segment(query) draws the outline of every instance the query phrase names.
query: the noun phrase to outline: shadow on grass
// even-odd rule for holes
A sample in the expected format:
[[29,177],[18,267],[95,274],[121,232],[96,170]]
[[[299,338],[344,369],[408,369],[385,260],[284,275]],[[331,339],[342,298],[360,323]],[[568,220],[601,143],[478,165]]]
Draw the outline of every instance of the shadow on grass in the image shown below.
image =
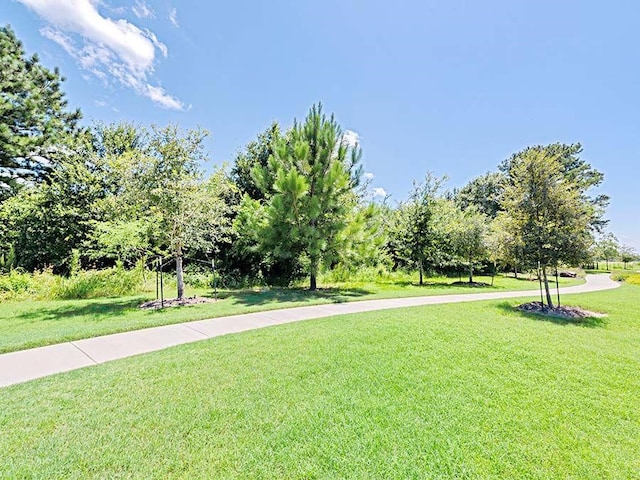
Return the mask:
[[411,286],[419,288],[428,288],[451,287],[453,281],[426,281],[421,285],[417,282],[411,282],[407,285],[405,286]]
[[[522,275],[518,276],[517,278],[511,275],[503,277],[515,281],[532,284],[539,285],[539,280],[535,277],[522,276]],[[549,285],[555,288],[556,284],[555,278],[549,276],[548,281]],[[564,283],[560,282],[560,286],[562,287]],[[560,278],[565,278],[564,276]],[[569,280],[571,279],[566,279]]]
[[606,318],[602,317],[593,317],[571,318],[528,312],[524,312],[518,309],[512,304],[506,301],[498,304],[496,307],[506,313],[515,314],[521,317],[533,320],[553,323],[557,325],[565,326],[569,325],[580,326],[590,328],[595,328],[604,327],[606,324]]
[[[304,302],[319,299],[325,299],[331,303],[341,303],[360,297],[374,293],[369,290],[361,288],[320,288],[315,291],[311,291],[301,288],[268,288],[270,289],[258,290],[226,291],[218,292],[218,298],[223,299],[228,299],[237,304],[241,304],[247,306],[256,306],[274,303],[283,303]],[[213,297],[213,291],[206,296]]]
[[145,297],[137,297],[124,300],[109,299],[81,300],[82,304],[75,304],[75,301],[65,300],[65,304],[55,307],[35,308],[31,310],[20,313],[17,317],[25,319],[50,320],[62,320],[71,317],[78,317],[89,316],[96,320],[121,315],[128,310],[135,309],[144,301]]
[[[474,288],[476,287],[474,285],[470,285],[466,282],[458,283],[458,277],[455,277],[455,279],[451,279],[451,281],[430,281],[426,279],[422,286],[416,281],[401,280],[386,282],[379,282],[380,285],[389,285],[401,287],[412,287],[428,289],[429,288],[455,287],[463,287],[468,286]],[[491,286],[487,284],[486,286]]]

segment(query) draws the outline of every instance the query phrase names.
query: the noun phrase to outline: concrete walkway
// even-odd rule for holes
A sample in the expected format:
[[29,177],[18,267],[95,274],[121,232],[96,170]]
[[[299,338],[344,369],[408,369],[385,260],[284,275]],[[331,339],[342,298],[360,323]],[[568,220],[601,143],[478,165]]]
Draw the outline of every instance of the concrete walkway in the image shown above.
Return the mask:
[[[345,314],[425,305],[523,297],[540,297],[539,289],[528,291],[477,293],[384,299],[301,307],[237,315],[150,328],[134,331],[74,341],[0,355],[0,387],[14,384],[54,374],[166,348],[171,346],[193,342],[223,335],[275,325],[311,319]],[[620,285],[605,274],[587,275],[585,285],[560,288],[562,294],[590,292],[615,288]]]

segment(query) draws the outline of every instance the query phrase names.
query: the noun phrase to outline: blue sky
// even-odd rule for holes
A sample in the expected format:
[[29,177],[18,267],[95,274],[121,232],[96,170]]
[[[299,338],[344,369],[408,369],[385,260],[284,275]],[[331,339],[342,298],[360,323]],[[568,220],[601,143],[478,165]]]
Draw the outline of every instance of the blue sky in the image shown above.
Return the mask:
[[38,52],[45,66],[58,66],[67,78],[64,87],[71,105],[81,107],[87,122],[128,120],[141,124],[179,123],[184,128],[200,126],[212,132],[208,145],[212,165],[233,160],[235,152],[275,120],[286,126],[303,117],[314,102],[323,101],[326,110],[334,113],[342,126],[360,136],[366,170],[374,174],[373,187],[383,189],[395,200],[404,200],[413,180],[423,178],[427,171],[450,177],[446,187],[461,186],[473,177],[494,169],[506,157],[530,144],[582,142],[584,158],[606,174],[601,192],[611,194],[610,228],[622,242],[640,248],[640,209],[637,202],[640,173],[640,4],[634,1],[527,1],[509,0],[463,1],[256,1],[208,2],[157,0],[126,2],[114,0],[3,0],[0,10],[0,24],[11,24],[29,52]]

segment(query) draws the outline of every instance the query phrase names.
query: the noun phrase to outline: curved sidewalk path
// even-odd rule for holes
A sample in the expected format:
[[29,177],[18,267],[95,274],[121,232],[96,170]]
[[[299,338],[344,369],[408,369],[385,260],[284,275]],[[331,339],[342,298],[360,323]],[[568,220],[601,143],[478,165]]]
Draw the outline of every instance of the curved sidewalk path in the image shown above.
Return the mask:
[[[198,341],[223,335],[261,328],[274,325],[338,315],[424,305],[524,297],[539,297],[539,290],[442,295],[361,301],[310,306],[251,313],[169,325],[85,339],[14,352],[0,355],[0,387],[14,384],[54,374],[166,348],[171,346]],[[562,294],[590,292],[615,288],[620,285],[605,274],[587,275],[585,284],[560,289]]]

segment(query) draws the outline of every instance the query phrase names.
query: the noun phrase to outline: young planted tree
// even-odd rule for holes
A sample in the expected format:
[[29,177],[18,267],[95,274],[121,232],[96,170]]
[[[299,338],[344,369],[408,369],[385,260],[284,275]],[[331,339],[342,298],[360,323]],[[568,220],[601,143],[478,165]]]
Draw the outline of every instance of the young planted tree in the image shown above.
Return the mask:
[[177,299],[184,299],[183,257],[186,248],[200,244],[201,227],[207,214],[207,204],[202,192],[202,174],[199,166],[206,160],[203,142],[208,133],[200,129],[183,132],[176,126],[161,128],[153,126],[145,156],[139,158],[133,166],[133,177],[137,180],[138,202],[145,205],[148,212],[158,226],[158,242],[167,246],[175,258],[177,283]]
[[0,94],[0,199],[5,198],[16,192],[17,187],[26,180],[38,179],[51,170],[53,163],[51,153],[60,149],[60,141],[64,134],[75,131],[76,124],[81,115],[79,110],[69,112],[61,87],[62,78],[56,68],[53,72],[40,65],[37,55],[27,57],[21,42],[17,39],[11,27],[0,27]]
[[576,264],[586,258],[592,238],[591,229],[594,216],[592,203],[586,198],[580,176],[575,177],[567,174],[559,155],[552,150],[541,147],[528,149],[514,156],[511,160],[508,171],[508,178],[502,200],[503,211],[498,217],[507,230],[522,246],[522,257],[527,265],[539,265],[544,285],[548,307],[553,307],[547,274],[550,267],[557,267],[559,263]]
[[581,200],[587,203],[590,217],[589,226],[591,231],[601,233],[608,222],[604,217],[604,213],[610,198],[604,194],[589,196],[589,190],[600,185],[604,179],[604,174],[593,167],[581,157],[582,147],[580,143],[572,144],[555,143],[543,146],[539,145],[528,147],[502,162],[498,169],[508,178],[512,166],[518,162],[520,157],[543,153],[547,156],[555,158],[559,163],[559,169],[565,181],[574,186]]
[[321,105],[314,105],[303,123],[296,122],[286,137],[278,138],[272,155],[266,167],[256,166],[253,172],[257,184],[266,197],[263,212],[264,217],[259,240],[262,251],[270,251],[277,258],[304,257],[310,281],[310,290],[317,289],[317,276],[322,262],[334,256],[339,234],[346,228],[349,212],[355,205],[354,190],[360,182],[361,172],[359,147],[351,148],[343,141],[342,131],[333,116],[327,117],[322,111]]
[[609,263],[619,256],[620,245],[618,240],[613,234],[609,232],[602,236],[602,237],[598,242],[598,250],[606,264],[606,270],[609,270]]
[[627,269],[628,264],[638,259],[638,254],[634,248],[628,245],[622,245],[619,250],[620,252],[620,258],[623,263],[624,269]]
[[469,284],[473,283],[474,264],[485,258],[487,251],[487,237],[489,226],[489,222],[487,216],[479,212],[477,208],[473,206],[469,206],[466,210],[459,212],[452,227],[452,239],[455,255],[467,264],[469,275]]
[[522,255],[523,249],[522,240],[518,234],[509,228],[508,220],[508,216],[504,214],[496,217],[489,225],[487,237],[487,257],[493,264],[493,268],[492,285],[497,268],[498,263],[509,266],[513,268],[515,278],[518,278],[518,273],[523,260]]
[[418,269],[420,286],[424,284],[424,272],[426,267],[433,264],[436,256],[437,245],[434,221],[434,207],[437,200],[436,195],[443,180],[435,178],[432,174],[428,173],[423,183],[414,182],[412,191],[408,201],[401,203],[396,210],[390,231],[390,248],[396,257],[404,263]]

